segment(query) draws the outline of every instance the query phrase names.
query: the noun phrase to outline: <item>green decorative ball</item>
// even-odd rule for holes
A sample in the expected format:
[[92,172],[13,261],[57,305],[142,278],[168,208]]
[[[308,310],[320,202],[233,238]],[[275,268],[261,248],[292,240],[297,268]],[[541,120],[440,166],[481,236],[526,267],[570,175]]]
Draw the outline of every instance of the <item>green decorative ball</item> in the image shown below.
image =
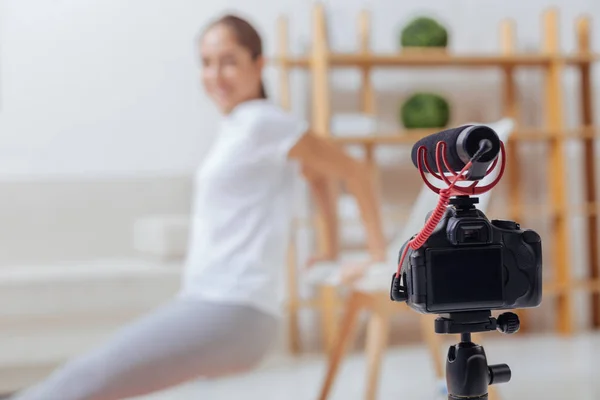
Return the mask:
[[439,95],[432,93],[415,93],[402,104],[400,111],[400,119],[405,128],[409,129],[430,128],[441,128],[447,126],[450,118],[450,107],[446,99]]
[[400,41],[402,47],[446,47],[448,43],[448,33],[446,28],[433,19],[428,17],[418,17],[410,22],[402,29]]

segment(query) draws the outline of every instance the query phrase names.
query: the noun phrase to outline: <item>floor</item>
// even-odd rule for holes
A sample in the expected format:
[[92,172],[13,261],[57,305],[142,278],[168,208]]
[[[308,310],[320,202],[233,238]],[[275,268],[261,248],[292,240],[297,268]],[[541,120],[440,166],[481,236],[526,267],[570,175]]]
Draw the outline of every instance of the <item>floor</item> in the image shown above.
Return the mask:
[[[600,375],[597,368],[600,355],[600,334],[587,334],[568,339],[551,336],[517,336],[485,337],[485,348],[489,364],[506,363],[512,368],[512,381],[498,386],[502,399],[542,399],[546,400],[563,399],[591,400],[600,398]],[[262,368],[245,375],[207,382],[197,382],[165,392],[143,397],[138,400],[168,400],[205,399],[218,400],[242,398],[246,400],[263,400],[278,399],[297,400],[316,399],[324,369],[324,358],[317,356],[305,356],[295,359],[286,358],[269,360]],[[439,383],[433,377],[429,355],[424,347],[420,346],[390,348],[387,352],[382,371],[380,386],[379,399],[434,400],[447,398],[440,395]],[[352,354],[347,359],[339,375],[331,397],[332,400],[363,399],[365,363],[362,354]]]

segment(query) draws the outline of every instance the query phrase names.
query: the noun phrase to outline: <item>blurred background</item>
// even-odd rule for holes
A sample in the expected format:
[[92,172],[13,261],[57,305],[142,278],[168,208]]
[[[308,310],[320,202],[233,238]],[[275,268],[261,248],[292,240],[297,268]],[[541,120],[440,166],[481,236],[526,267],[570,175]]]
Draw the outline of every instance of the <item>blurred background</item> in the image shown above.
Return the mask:
[[[530,138],[514,141],[511,171],[494,193],[487,215],[494,218],[517,219],[523,226],[537,230],[544,241],[544,273],[549,294],[540,308],[525,313],[523,331],[513,337],[489,334],[485,343],[489,358],[513,366],[513,381],[499,390],[512,398],[536,397],[543,385],[545,398],[598,398],[600,387],[592,378],[600,343],[597,269],[597,130],[592,127],[600,109],[597,82],[600,3],[590,0],[508,2],[423,0],[418,2],[335,0],[316,2],[301,0],[158,1],[0,0],[0,392],[9,392],[36,381],[62,361],[100,342],[117,328],[168,299],[177,292],[186,249],[193,174],[213,143],[221,115],[200,88],[197,36],[204,24],[228,11],[247,17],[261,32],[269,62],[264,76],[269,97],[334,137],[348,138],[347,147],[356,157],[368,156],[377,169],[388,240],[400,234],[423,184],[409,157],[412,144],[425,133],[468,122],[494,123],[512,117],[517,128],[510,135]],[[147,399],[193,398],[230,399],[252,390],[261,398],[316,398],[325,373],[331,319],[324,320],[322,281],[304,273],[306,260],[315,253],[315,230],[310,221],[314,206],[305,186],[300,183],[291,270],[299,299],[285,316],[298,322],[286,325],[273,354],[261,369],[245,376],[192,384]],[[399,305],[390,320],[389,338],[378,380],[378,398],[434,398],[437,382],[417,315]],[[365,354],[366,324],[361,324],[330,398],[363,398],[369,368]],[[342,195],[339,202],[341,243],[349,249],[365,244],[356,206]],[[447,37],[425,49],[409,28],[421,16],[437,22]],[[321,51],[354,56],[342,69],[325,59],[323,70],[308,61]],[[417,115],[414,96],[435,109],[433,120]],[[319,14],[324,18],[328,49],[321,48],[318,34]],[[314,76],[327,77],[322,87],[312,85]],[[362,53],[361,41],[367,42],[373,58]],[[296,296],[289,279],[280,283]],[[338,319],[342,303],[340,299],[332,315]],[[510,58],[510,52],[529,56]],[[329,107],[315,112],[315,104]]]

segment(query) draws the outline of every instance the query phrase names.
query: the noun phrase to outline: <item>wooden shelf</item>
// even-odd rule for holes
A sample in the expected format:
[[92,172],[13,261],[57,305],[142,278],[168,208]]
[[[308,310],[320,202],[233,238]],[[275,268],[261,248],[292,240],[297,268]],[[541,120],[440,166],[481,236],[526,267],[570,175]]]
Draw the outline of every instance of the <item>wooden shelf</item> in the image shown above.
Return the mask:
[[[329,66],[334,67],[422,67],[486,67],[549,66],[557,62],[566,65],[577,65],[600,61],[600,54],[593,53],[565,55],[539,54],[535,53],[513,54],[509,55],[495,54],[486,55],[476,54],[428,53],[409,52],[409,53],[370,54],[352,53],[331,53],[326,56],[326,61]],[[306,56],[298,57],[275,57],[270,61],[285,67],[309,68],[311,64],[311,58]]]
[[[540,219],[566,217],[564,211],[550,204],[522,204],[514,207],[513,211],[515,215],[516,220],[531,219]],[[586,217],[594,216],[600,214],[600,202],[585,204],[569,205],[569,216]],[[388,220],[396,221],[399,223],[406,220],[411,214],[411,210],[407,208],[398,208],[400,209],[382,212],[382,217]],[[314,217],[297,217],[293,219],[294,229],[307,228],[313,228],[318,220]],[[353,218],[339,218],[347,226],[362,226],[362,221],[359,217]],[[503,216],[507,215],[509,211],[503,211]],[[494,218],[493,214],[489,214],[490,219]]]
[[600,279],[582,279],[584,280],[580,280],[574,281],[572,285],[573,289],[587,291],[585,292],[600,293]]
[[[331,136],[331,140],[346,145],[412,145],[417,141],[424,137],[441,131],[442,129],[429,129],[400,131],[396,133],[384,133],[371,135],[357,136],[350,135],[344,136]],[[511,136],[509,141],[529,142],[553,140],[558,139],[572,140],[579,139],[596,139],[600,138],[600,126],[594,126],[592,127],[584,127],[569,129],[567,128],[558,130],[554,129],[534,128],[529,128],[517,129]]]

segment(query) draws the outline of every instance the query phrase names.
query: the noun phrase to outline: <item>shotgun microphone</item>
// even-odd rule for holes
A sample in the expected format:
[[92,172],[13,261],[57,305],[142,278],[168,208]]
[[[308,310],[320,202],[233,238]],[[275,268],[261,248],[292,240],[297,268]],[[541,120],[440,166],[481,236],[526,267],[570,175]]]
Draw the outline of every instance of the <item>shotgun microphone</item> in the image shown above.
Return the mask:
[[446,130],[430,135],[419,140],[413,147],[411,156],[413,164],[418,168],[419,147],[426,147],[426,159],[432,172],[440,173],[449,172],[445,164],[441,163],[442,171],[438,171],[436,159],[436,145],[440,142],[445,142],[445,157],[449,168],[456,172],[460,172],[478,151],[483,150],[483,154],[478,159],[474,161],[467,175],[467,179],[472,180],[480,180],[485,176],[487,170],[491,164],[497,157],[501,149],[500,140],[495,131],[489,127],[484,125],[466,125]]

